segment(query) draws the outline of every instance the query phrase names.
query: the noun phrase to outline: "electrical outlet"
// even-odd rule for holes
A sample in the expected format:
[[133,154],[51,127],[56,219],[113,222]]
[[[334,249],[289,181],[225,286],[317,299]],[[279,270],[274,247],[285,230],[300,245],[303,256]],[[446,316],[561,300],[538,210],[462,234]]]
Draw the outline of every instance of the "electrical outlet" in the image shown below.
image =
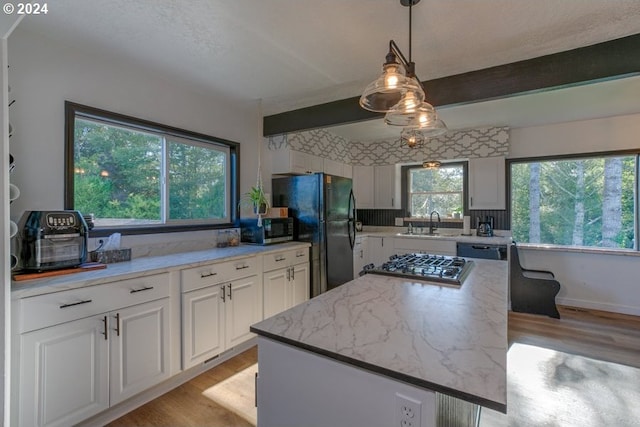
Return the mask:
[[396,392],[395,406],[396,410],[395,411],[396,421],[395,425],[401,427],[421,427],[421,407],[422,403],[419,401]]
[[402,226],[404,225],[404,221],[402,217],[396,217],[395,220],[395,226]]

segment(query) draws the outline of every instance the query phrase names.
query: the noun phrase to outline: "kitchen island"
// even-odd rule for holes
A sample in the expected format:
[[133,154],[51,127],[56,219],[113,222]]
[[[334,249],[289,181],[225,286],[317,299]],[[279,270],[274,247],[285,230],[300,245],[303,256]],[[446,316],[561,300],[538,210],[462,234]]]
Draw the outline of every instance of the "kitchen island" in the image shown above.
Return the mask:
[[[436,425],[436,393],[454,397],[470,403],[506,412],[507,301],[508,297],[507,262],[473,259],[473,268],[461,287],[368,274],[313,299],[252,326],[252,331],[259,335],[258,416],[262,427],[291,425],[322,426],[334,425],[365,426],[411,425],[425,427]],[[408,406],[411,410],[408,414],[419,421],[402,424]]]

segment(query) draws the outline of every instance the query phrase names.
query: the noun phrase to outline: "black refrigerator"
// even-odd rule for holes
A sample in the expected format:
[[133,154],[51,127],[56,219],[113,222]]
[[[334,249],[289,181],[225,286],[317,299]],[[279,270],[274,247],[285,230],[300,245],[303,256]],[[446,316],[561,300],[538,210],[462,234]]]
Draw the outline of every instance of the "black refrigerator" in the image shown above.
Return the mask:
[[289,216],[294,218],[294,240],[311,242],[311,298],[353,279],[353,249],[356,235],[355,224],[356,208],[351,179],[321,173],[317,174],[276,178],[272,179],[272,188],[273,206],[289,207]]

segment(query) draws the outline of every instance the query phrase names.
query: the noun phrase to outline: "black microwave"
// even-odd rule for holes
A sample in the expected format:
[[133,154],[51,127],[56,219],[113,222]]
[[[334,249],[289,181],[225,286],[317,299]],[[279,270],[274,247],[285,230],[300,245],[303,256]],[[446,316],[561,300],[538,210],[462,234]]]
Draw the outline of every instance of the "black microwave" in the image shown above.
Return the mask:
[[294,222],[293,218],[262,218],[260,227],[256,217],[251,219],[245,219],[241,220],[241,241],[247,243],[265,245],[289,241],[293,241],[294,229]]

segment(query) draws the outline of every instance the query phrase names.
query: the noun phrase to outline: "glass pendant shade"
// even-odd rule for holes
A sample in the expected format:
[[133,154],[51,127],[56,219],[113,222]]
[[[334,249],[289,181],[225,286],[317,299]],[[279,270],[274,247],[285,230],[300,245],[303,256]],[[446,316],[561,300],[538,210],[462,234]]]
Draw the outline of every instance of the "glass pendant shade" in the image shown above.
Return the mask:
[[425,138],[436,137],[445,134],[448,130],[446,125],[441,119],[435,118],[437,119],[429,123],[425,123],[425,125],[418,128]]
[[414,127],[412,128],[426,127],[437,120],[437,115],[434,108],[429,104],[422,101],[418,102],[414,94],[407,92],[400,101],[386,114],[384,119],[385,123],[393,126]]
[[416,129],[408,128],[402,130],[401,135],[401,139],[403,144],[410,148],[415,148],[419,146],[423,143],[425,139],[421,132]]
[[394,106],[399,103],[405,94],[409,91],[415,91],[414,94],[421,103],[424,99],[424,93],[415,78],[409,78],[405,76],[405,71],[403,66],[395,61],[384,63],[382,75],[377,79],[366,87],[360,99],[360,106],[365,109],[375,112],[387,112]]

